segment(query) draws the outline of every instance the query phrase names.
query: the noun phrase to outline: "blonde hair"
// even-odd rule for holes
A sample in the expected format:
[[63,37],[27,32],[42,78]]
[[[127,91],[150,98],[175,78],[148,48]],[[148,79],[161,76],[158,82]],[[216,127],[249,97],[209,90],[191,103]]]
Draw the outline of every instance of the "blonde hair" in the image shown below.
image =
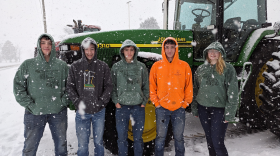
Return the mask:
[[[216,70],[220,75],[223,74],[223,71],[226,65],[221,53],[218,54],[220,54],[216,64]],[[207,54],[207,60],[210,64],[211,62],[211,61],[208,56]]]

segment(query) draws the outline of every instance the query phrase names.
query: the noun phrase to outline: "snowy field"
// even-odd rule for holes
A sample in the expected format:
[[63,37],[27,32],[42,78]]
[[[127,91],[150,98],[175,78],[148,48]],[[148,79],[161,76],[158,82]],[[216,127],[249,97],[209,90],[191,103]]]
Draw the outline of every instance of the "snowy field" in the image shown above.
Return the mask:
[[[24,108],[17,103],[14,98],[12,89],[13,85],[13,80],[17,67],[12,68],[0,71],[0,102],[1,106],[0,115],[0,156],[20,156],[24,141],[23,132],[24,125],[23,124]],[[230,156],[280,156],[280,143],[277,137],[268,131],[265,131],[251,134],[229,135],[228,134],[225,142]],[[199,119],[188,114],[184,133],[185,139],[185,143],[186,151],[185,155],[194,156],[205,156],[209,154],[206,145],[205,137],[195,138],[190,137],[204,132],[203,131],[199,123]],[[68,155],[76,155],[77,147],[77,140],[75,132],[75,112],[68,110],[68,129],[67,133],[68,141]],[[42,140],[41,140],[37,154],[39,156],[50,156],[54,155],[53,141],[52,140],[50,131],[47,124]],[[165,156],[174,156],[175,152],[174,145],[165,150]],[[90,148],[90,155],[93,155],[93,149],[94,145],[91,139]],[[104,155],[112,156],[108,150],[106,150]],[[229,128],[234,128],[234,125],[230,125]]]
[[0,67],[10,66],[15,65],[20,65],[22,63],[18,62],[1,62],[0,65]]

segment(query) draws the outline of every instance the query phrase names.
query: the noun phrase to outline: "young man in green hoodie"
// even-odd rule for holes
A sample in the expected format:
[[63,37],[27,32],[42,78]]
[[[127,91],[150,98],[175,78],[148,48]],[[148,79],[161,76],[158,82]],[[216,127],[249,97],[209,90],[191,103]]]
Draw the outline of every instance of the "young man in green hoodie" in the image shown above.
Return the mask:
[[128,144],[127,140],[128,134],[128,128],[130,117],[131,116],[134,122],[132,124],[133,129],[134,147],[134,156],[143,156],[143,142],[142,135],[144,127],[145,117],[145,106],[148,100],[149,96],[149,87],[148,72],[146,66],[142,63],[137,60],[138,52],[138,48],[134,42],[130,40],[125,40],[122,45],[120,49],[120,56],[122,60],[113,65],[111,73],[113,81],[113,85],[112,100],[116,106],[116,126],[118,134],[118,156],[124,156],[128,155]]
[[48,123],[51,131],[55,147],[55,156],[67,156],[67,142],[66,138],[67,124],[67,107],[69,101],[65,92],[66,82],[68,74],[68,67],[66,63],[56,58],[55,44],[53,38],[48,34],[42,34],[39,38],[37,43],[38,53],[37,57],[24,61],[19,68],[14,78],[14,83],[13,90],[16,100],[21,106],[25,107],[24,124],[24,135],[25,139],[24,146],[22,153],[23,156],[35,155],[41,138],[42,138],[46,123]]

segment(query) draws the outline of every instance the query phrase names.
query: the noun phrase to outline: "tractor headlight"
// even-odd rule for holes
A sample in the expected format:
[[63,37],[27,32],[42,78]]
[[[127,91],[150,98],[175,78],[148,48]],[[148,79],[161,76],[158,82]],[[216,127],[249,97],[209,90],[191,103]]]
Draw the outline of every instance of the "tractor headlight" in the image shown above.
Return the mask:
[[60,51],[67,51],[68,49],[68,45],[61,45],[60,47]]
[[79,51],[80,49],[79,45],[70,45],[70,49],[73,51]]

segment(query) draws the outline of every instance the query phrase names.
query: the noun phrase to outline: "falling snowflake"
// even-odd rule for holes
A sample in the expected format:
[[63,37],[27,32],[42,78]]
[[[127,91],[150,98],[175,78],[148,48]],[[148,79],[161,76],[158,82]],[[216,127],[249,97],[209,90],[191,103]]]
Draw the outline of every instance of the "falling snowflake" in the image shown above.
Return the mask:
[[86,107],[83,101],[82,101],[80,102],[78,107],[79,107],[78,112],[81,116],[83,120],[85,118],[84,114],[85,116],[85,109]]
[[195,47],[197,44],[197,42],[196,41],[192,41],[191,44],[191,45]]
[[134,126],[135,122],[133,117],[132,116],[131,114],[130,117],[131,125]]
[[212,32],[213,34],[217,34],[218,30],[217,29],[213,29]]
[[188,53],[188,57],[189,59],[192,55],[192,53]]

